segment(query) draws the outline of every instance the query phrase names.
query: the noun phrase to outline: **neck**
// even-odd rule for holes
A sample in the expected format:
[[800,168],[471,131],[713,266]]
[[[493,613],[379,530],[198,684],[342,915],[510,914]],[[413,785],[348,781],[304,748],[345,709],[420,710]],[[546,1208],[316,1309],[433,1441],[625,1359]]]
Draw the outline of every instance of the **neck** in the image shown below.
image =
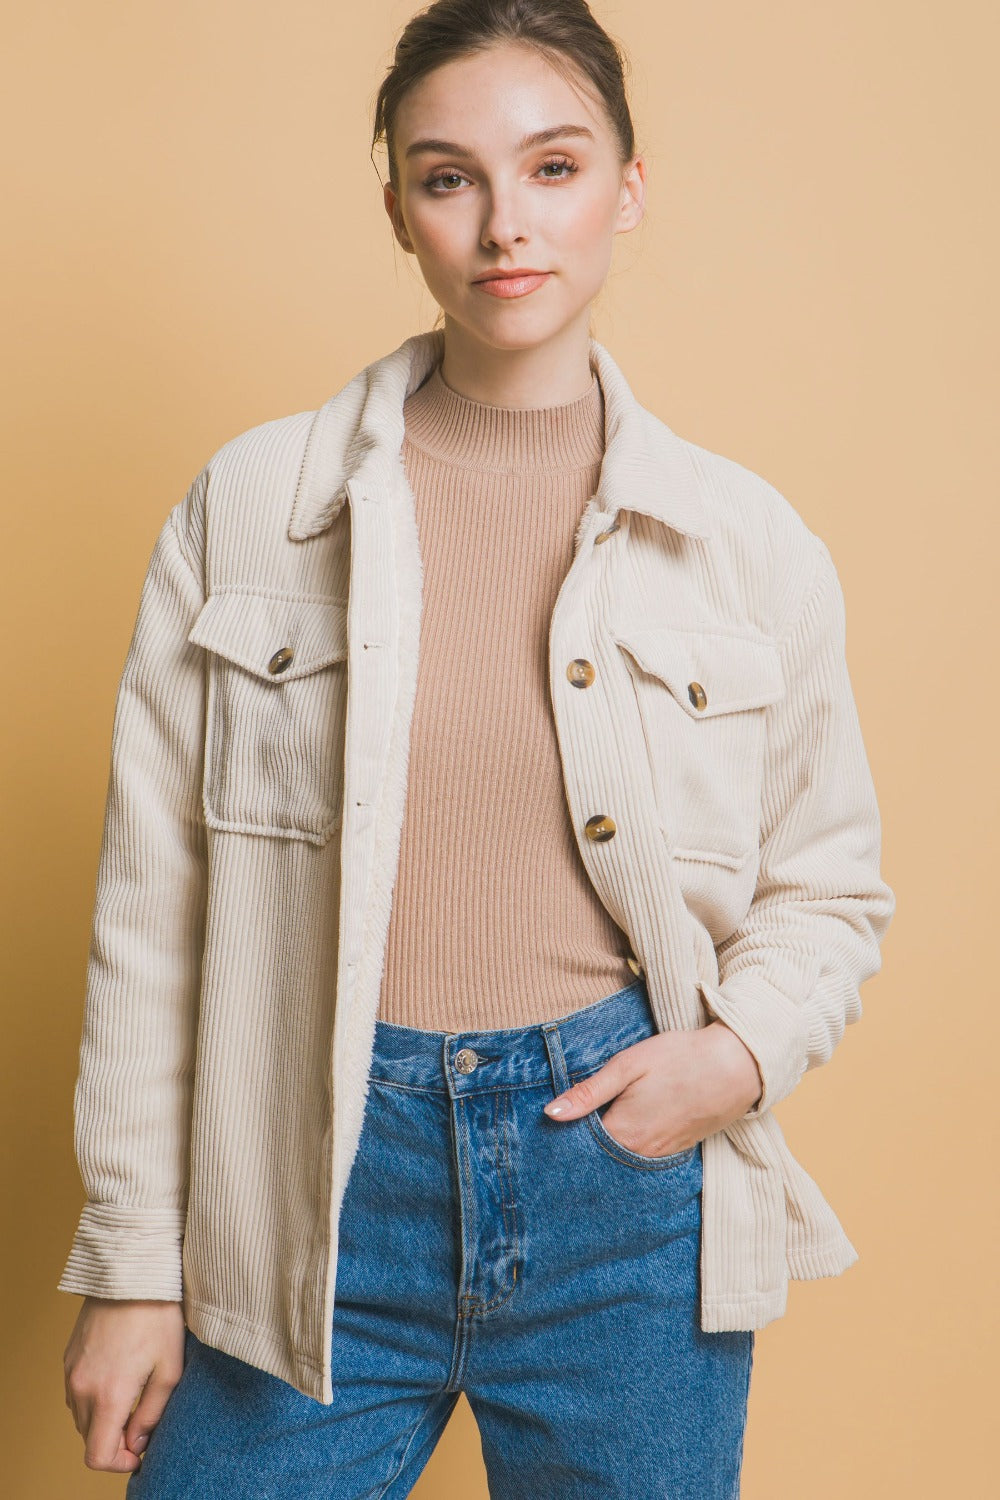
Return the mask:
[[[551,405],[568,404],[585,394],[590,382],[590,351],[589,308],[584,308],[574,321],[546,339],[522,348],[498,348],[478,338],[445,316],[441,365],[442,377],[451,389],[483,404],[538,409]],[[527,298],[549,295],[544,286]]]

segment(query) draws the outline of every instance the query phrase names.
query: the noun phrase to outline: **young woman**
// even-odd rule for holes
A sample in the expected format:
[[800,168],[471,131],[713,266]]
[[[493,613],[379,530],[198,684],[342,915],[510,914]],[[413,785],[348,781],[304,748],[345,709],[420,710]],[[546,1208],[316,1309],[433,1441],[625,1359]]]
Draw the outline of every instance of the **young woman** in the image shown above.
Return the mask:
[[385,205],[400,246],[415,257],[445,321],[369,365],[320,409],[266,423],[222,445],[166,520],[152,555],[119,695],[76,1103],[78,1155],[88,1197],[60,1287],[86,1298],[65,1355],[67,1396],[91,1467],[130,1472],[129,1497],[407,1496],[464,1390],[478,1420],[492,1495],[509,1497],[737,1496],[755,1331],[784,1312],[788,1279],[839,1274],[857,1254],[814,1182],[791,1155],[772,1111],[856,1019],[895,901],[879,874],[880,821],[845,662],[843,598],[828,549],[766,480],[678,436],[642,406],[588,323],[618,236],[641,222],[647,173],[633,138],[618,49],[580,0],[440,0],[406,25],[378,99],[375,131],[390,153]]

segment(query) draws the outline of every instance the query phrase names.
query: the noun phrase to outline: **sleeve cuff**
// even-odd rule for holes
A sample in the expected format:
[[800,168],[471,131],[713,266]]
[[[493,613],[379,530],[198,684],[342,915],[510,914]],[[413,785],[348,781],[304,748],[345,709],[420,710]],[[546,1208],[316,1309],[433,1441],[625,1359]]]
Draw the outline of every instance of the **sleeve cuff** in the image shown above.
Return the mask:
[[172,1209],[129,1208],[111,1204],[87,1203],[83,1209],[71,1249],[57,1289],[66,1292],[117,1300],[152,1300],[183,1301],[182,1280],[182,1249],[186,1212]]
[[726,981],[723,986],[713,986],[699,980],[699,988],[711,1017],[722,1021],[734,1032],[753,1054],[763,1081],[763,1089],[759,1100],[746,1114],[745,1118],[756,1118],[792,1092],[807,1069],[809,1032],[806,1013],[759,975],[743,972]]

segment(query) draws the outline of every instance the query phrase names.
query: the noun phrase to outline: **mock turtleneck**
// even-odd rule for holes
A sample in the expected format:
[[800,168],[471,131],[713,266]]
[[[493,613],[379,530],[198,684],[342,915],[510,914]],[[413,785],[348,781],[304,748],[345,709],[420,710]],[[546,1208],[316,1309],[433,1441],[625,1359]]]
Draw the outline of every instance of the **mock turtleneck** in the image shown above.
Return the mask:
[[574,541],[581,515],[599,480],[605,439],[603,394],[595,371],[588,390],[570,403],[524,408],[491,405],[463,396],[445,383],[439,366],[404,403],[403,461],[414,497],[424,578],[417,685],[410,737],[407,790],[380,998],[380,1019],[422,1029],[452,1031],[538,1024],[598,1000],[635,980],[626,963],[628,940],[601,903],[586,873],[571,824],[550,697],[549,627],[556,596],[574,557]]
[[602,396],[596,373],[592,371],[589,389],[570,403],[524,408],[493,405],[475,400],[453,390],[444,380],[438,365],[407,401],[404,408],[407,442],[426,455],[452,465],[511,473],[579,469],[602,461],[604,446],[604,422]]

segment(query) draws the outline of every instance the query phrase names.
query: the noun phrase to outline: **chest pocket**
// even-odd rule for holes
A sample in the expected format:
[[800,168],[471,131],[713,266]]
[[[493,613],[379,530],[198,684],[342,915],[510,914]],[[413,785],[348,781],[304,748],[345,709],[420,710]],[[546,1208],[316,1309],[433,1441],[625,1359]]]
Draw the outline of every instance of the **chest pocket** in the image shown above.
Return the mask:
[[740,869],[758,849],[766,736],[765,709],[785,694],[778,648],[769,639],[655,626],[618,629],[613,633],[632,674],[662,828],[674,856]]
[[347,666],[346,603],[335,599],[282,597],[249,591],[228,590],[209,595],[187,639],[205,649],[207,678],[204,808],[207,825],[218,829],[325,843],[341,823]]

